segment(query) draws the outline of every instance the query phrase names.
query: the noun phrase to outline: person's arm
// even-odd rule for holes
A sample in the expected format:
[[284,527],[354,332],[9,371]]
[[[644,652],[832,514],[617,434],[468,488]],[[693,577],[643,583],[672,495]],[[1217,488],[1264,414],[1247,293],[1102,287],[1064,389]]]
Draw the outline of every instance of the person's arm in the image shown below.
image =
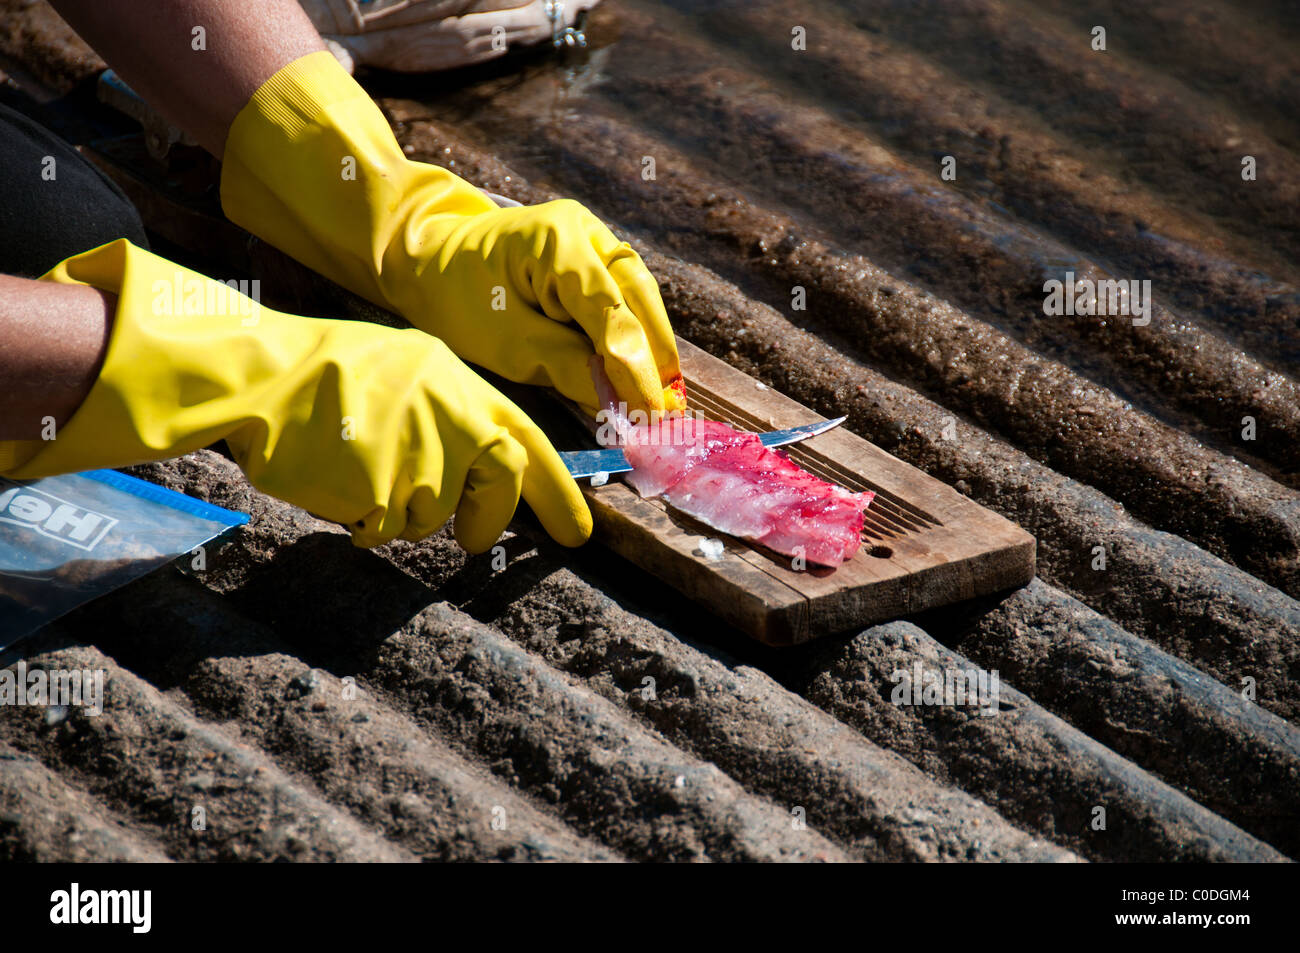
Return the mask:
[[[330,54],[294,0],[55,0],[60,13],[148,100],[222,159],[221,200],[226,217],[306,265],[440,338],[460,357],[517,382],[551,386],[596,414],[589,358],[598,352],[620,397],[634,410],[673,411],[685,408],[685,391],[675,339],[657,284],[635,251],[581,204],[568,199],[525,208],[500,209],[478,189],[444,168],[407,159],[381,109]],[[193,31],[202,26],[206,50],[192,49]]]
[[[578,546],[592,533],[591,517],[581,491],[542,431],[518,408],[457,358],[442,342],[415,329],[397,330],[362,322],[310,318],[277,312],[123,239],[66,259],[43,277],[48,300],[18,283],[1,285],[0,409],[18,422],[14,441],[0,440],[0,475],[16,481],[179,457],[222,439],[253,487],[349,528],[357,545],[376,546],[398,537],[415,541],[437,530],[454,512],[456,540],[473,553],[489,549],[508,525],[521,498],[528,502],[548,532],[563,545]],[[42,435],[26,421],[55,415],[58,431]],[[100,344],[112,310],[112,329],[105,347]]]
[[63,285],[0,275],[0,441],[41,439],[47,418],[53,418],[57,429],[71,418],[93,386],[104,358],[117,297],[92,287]]
[[[220,159],[231,122],[265,80],[291,61],[325,48],[318,33],[295,0],[75,0],[51,0],[57,11],[137,93],[161,111],[172,123],[190,133],[206,149]],[[196,49],[195,28],[202,28],[203,49]]]

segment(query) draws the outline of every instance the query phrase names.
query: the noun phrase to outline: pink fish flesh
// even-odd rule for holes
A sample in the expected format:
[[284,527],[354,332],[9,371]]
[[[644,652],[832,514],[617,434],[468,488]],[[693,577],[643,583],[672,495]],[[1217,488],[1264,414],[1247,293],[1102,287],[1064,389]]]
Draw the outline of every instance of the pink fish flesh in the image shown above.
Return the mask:
[[756,434],[738,432],[724,423],[690,418],[674,418],[624,429],[624,450],[634,468],[627,480],[644,497],[663,496],[671,505],[720,531],[754,541],[784,555],[804,557],[808,562],[833,567],[852,557],[859,548],[865,508],[875,496],[871,491],[856,493],[826,482],[801,469],[785,455],[763,446]]
[[605,423],[597,434],[601,444],[621,446],[633,469],[627,480],[644,497],[663,496],[671,505],[722,532],[755,541],[777,552],[835,568],[859,549],[865,510],[875,495],[870,491],[855,493],[821,480],[798,467],[783,453],[764,447],[756,434],[739,432],[724,423],[688,417],[672,417],[638,425],[630,422],[604,369],[603,357],[596,355],[590,359],[590,370]]

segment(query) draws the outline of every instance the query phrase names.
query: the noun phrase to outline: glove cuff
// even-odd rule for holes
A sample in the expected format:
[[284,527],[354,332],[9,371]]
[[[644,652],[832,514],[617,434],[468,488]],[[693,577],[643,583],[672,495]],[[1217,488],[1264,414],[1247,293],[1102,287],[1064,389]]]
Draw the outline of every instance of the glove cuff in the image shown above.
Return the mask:
[[[105,467],[114,467],[181,455],[226,437],[241,426],[259,422],[259,404],[266,396],[246,393],[253,383],[242,364],[272,368],[276,357],[262,341],[277,315],[230,289],[120,239],[62,261],[41,279],[67,284],[84,284],[117,294],[118,301],[105,355],[98,377],[79,407],[52,440],[17,441],[8,475],[20,480]],[[277,363],[291,366],[292,357]],[[265,426],[249,432],[265,433]]]
[[281,68],[255,92],[247,105],[240,111],[230,129],[226,149],[238,152],[241,139],[258,134],[253,125],[277,128],[286,139],[294,139],[317,120],[326,109],[339,102],[360,97],[369,100],[368,96],[327,49],[305,55]]
[[236,117],[227,138],[221,183],[222,208],[230,219],[320,273],[377,304],[412,317],[430,304],[411,292],[409,276],[436,247],[437,237],[426,231],[440,211],[462,216],[492,210],[497,206],[480,191],[443,168],[408,160],[379,108],[328,51],[319,51],[289,63],[264,83]]
[[[120,291],[127,239],[120,239],[62,261],[40,279],[67,284],[89,284],[116,294]],[[8,475],[15,471],[20,472],[44,450],[51,448],[55,441],[37,440],[0,441],[0,475]],[[86,263],[86,273],[74,277],[70,272],[76,270],[79,263]],[[28,475],[19,478],[32,478]]]

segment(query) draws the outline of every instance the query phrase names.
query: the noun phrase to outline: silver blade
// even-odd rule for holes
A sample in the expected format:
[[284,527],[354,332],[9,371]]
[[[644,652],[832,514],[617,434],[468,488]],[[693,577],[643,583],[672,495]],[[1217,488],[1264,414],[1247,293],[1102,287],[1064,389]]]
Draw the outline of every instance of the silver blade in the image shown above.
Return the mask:
[[[564,452],[559,454],[574,479],[586,478],[602,474],[610,475],[633,470],[622,450],[615,448]],[[760,440],[765,447],[778,447],[816,436],[842,424],[847,418],[842,416],[836,419],[758,434]]]
[[847,419],[846,415],[834,419],[787,429],[759,434],[760,440],[764,446],[771,448],[793,443],[819,435],[840,425]]
[[561,452],[560,456],[572,476],[576,479],[591,477],[602,473],[607,475],[631,471],[633,469],[622,450],[615,448],[594,450]]

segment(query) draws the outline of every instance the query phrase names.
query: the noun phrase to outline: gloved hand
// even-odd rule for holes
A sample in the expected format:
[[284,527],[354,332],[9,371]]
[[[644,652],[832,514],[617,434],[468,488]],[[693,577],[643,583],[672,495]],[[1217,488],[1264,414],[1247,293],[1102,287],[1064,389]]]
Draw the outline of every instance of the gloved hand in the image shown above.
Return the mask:
[[539,0],[299,0],[302,7],[324,38],[339,45],[355,63],[408,72],[450,69],[494,58],[515,47],[551,41],[556,31],[574,26],[579,15],[598,4],[599,0],[568,0],[554,4]]
[[594,351],[602,356],[612,383],[630,410],[681,410],[684,400],[676,344],[655,281],[633,250],[576,201],[562,200],[531,207],[498,209],[481,191],[444,169],[405,158],[379,108],[326,51],[306,55],[281,69],[257,91],[232,124],[226,144],[221,189],[224,210],[231,219],[321,273],[443,339],[460,357],[518,382],[552,386],[596,414],[596,397],[587,362]]
[[2,475],[20,479],[162,459],[187,453],[224,438],[252,485],[350,529],[357,545],[374,546],[399,537],[413,541],[435,531],[455,512],[455,538],[470,552],[487,550],[507,527],[522,492],[548,532],[564,545],[579,546],[591,533],[591,518],[583,496],[547,439],[524,413],[454,356],[442,342],[417,330],[395,330],[363,323],[297,317],[264,308],[225,286],[119,240],[66,260],[44,277],[49,280],[88,284],[119,295],[105,362],[87,398],[52,441],[20,441],[19,464]]

